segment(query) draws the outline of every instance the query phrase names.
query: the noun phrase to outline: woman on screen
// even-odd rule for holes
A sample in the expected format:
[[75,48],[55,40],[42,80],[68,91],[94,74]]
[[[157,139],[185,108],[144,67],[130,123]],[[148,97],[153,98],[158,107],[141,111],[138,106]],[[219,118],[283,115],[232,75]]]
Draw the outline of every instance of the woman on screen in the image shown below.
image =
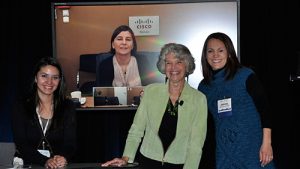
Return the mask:
[[126,86],[130,87],[137,86],[141,86],[141,81],[138,67],[136,59],[133,55],[136,53],[137,47],[135,36],[132,30],[129,26],[125,25],[121,25],[115,29],[112,35],[111,40],[111,48],[110,53],[111,51],[112,56],[102,61],[98,66],[96,81],[97,81],[97,86],[108,86],[119,87]]

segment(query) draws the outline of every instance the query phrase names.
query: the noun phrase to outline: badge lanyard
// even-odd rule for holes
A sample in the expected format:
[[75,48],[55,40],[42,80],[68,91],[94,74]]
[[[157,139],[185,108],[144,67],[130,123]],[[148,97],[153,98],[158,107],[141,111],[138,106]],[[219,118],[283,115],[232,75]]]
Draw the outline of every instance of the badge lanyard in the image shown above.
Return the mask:
[[[50,119],[47,119],[47,121],[45,127],[43,127],[42,118],[40,115],[38,110],[39,110],[37,106],[36,111],[36,112],[38,116],[40,125],[43,132],[43,136],[45,139],[47,129],[49,124]],[[49,159],[51,155],[50,150],[46,150],[45,147],[45,142],[43,138],[42,143],[42,148],[44,149],[38,149],[37,151],[44,156],[48,157]]]
[[45,126],[44,128],[43,126],[41,117],[38,113],[39,122],[43,131],[44,137],[45,135],[48,127],[49,121],[49,120],[48,118]]
[[[38,116],[39,122],[43,132],[44,138],[46,134],[46,132],[49,124],[49,120],[48,118],[45,126],[44,128],[43,126],[42,119],[39,113],[38,112],[38,108],[37,106],[36,111]],[[45,149],[44,144],[45,144],[43,140],[43,149]]]

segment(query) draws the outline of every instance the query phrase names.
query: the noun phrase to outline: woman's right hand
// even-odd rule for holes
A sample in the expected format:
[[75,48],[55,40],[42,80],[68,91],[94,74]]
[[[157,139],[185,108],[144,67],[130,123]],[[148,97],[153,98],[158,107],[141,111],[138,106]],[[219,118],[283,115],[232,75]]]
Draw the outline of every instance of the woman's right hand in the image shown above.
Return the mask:
[[67,161],[64,157],[59,155],[55,155],[54,157],[48,159],[45,164],[45,168],[52,168],[50,169],[62,168],[66,166],[67,165]]
[[115,158],[112,160],[106,162],[100,165],[103,167],[112,166],[118,166],[118,167],[126,165],[128,162],[128,157],[123,157],[121,158]]

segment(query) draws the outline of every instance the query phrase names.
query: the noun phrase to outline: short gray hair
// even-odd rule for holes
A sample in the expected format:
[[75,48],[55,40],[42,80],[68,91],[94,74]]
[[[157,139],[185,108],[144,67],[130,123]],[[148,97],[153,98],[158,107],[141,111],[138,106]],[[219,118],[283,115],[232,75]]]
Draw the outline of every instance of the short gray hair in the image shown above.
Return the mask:
[[191,53],[187,47],[181,44],[173,43],[167,43],[169,44],[165,44],[161,49],[158,61],[157,62],[157,67],[159,71],[163,74],[166,74],[165,69],[165,58],[167,54],[172,53],[174,54],[177,59],[184,61],[184,62],[186,65],[186,76],[187,76],[193,73],[195,69],[195,60]]

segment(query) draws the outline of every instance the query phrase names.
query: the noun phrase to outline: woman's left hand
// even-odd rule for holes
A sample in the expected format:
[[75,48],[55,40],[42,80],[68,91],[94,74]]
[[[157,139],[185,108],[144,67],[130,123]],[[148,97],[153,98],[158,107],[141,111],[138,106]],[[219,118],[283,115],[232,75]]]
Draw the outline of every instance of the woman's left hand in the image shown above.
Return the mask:
[[263,167],[269,163],[273,160],[273,152],[272,147],[270,143],[266,144],[262,144],[261,149],[260,147],[259,158],[260,158],[261,166]]

